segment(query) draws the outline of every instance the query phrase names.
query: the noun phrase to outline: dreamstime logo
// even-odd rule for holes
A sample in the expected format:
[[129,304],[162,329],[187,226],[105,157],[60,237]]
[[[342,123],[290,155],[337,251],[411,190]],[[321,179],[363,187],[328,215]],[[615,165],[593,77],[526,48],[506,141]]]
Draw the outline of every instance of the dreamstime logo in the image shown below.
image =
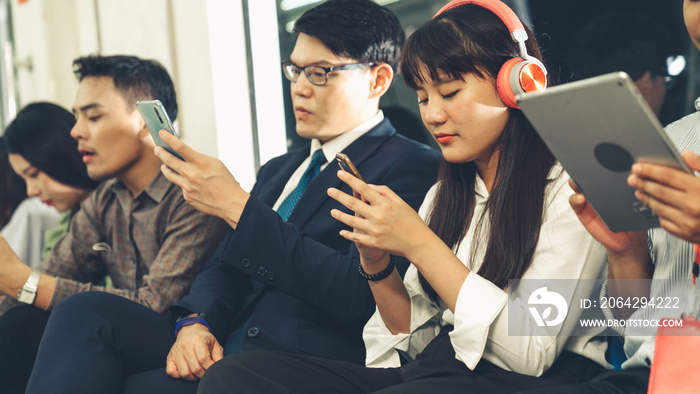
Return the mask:
[[[548,291],[546,286],[537,289],[531,294],[528,300],[528,305],[551,305],[543,311],[541,316],[537,309],[538,308],[530,306],[529,309],[537,325],[541,327],[548,326],[554,326],[562,323],[566,316],[568,309],[568,305],[565,299],[558,292]],[[547,320],[552,314],[552,306],[556,307],[557,313],[553,319]]]

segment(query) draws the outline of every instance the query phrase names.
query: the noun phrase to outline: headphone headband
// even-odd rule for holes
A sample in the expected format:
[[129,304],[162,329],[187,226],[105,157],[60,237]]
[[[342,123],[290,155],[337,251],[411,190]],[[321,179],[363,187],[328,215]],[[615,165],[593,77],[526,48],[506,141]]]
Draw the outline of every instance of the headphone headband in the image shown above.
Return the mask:
[[473,4],[488,10],[495,14],[506,26],[510,33],[514,41],[518,43],[521,55],[524,59],[529,57],[524,43],[528,38],[527,33],[522,23],[519,18],[511,8],[501,1],[497,0],[453,0],[441,8],[433,17],[434,19],[441,14],[447,11],[465,4]]
[[519,109],[516,98],[517,94],[528,92],[543,91],[547,85],[547,71],[541,61],[528,55],[525,42],[528,38],[527,31],[514,11],[504,3],[499,0],[453,0],[441,8],[433,17],[434,19],[443,13],[457,7],[468,4],[472,4],[485,9],[496,15],[505,25],[509,31],[513,40],[517,43],[521,57],[515,57],[505,62],[500,69],[496,78],[496,88],[501,99],[506,105],[512,108]]

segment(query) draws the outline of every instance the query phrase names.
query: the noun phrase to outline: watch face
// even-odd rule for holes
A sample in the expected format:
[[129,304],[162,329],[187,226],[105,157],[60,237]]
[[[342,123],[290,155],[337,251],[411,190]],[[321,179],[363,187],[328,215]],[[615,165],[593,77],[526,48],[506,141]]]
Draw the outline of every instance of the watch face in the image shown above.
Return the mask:
[[25,288],[21,289],[19,294],[18,297],[18,301],[24,303],[29,304],[33,304],[35,298],[36,292],[27,291]]

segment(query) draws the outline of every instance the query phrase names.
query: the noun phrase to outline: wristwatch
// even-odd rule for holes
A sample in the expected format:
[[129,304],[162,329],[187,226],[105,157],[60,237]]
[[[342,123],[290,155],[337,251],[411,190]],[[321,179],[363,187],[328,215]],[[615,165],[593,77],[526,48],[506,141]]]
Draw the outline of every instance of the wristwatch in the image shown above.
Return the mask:
[[33,270],[23,287],[20,290],[17,297],[17,300],[23,303],[30,304],[30,305],[34,303],[38,287],[39,281],[41,274],[38,270]]

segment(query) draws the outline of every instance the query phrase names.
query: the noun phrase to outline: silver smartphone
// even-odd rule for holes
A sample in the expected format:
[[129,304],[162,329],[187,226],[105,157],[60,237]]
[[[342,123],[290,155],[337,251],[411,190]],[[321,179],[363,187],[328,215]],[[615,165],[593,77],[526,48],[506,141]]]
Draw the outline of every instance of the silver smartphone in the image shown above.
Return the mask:
[[142,116],[156,145],[162,147],[175,156],[184,161],[184,159],[159,137],[158,133],[162,129],[164,129],[176,137],[179,138],[162,103],[158,100],[148,100],[146,101],[137,101],[136,105]]

